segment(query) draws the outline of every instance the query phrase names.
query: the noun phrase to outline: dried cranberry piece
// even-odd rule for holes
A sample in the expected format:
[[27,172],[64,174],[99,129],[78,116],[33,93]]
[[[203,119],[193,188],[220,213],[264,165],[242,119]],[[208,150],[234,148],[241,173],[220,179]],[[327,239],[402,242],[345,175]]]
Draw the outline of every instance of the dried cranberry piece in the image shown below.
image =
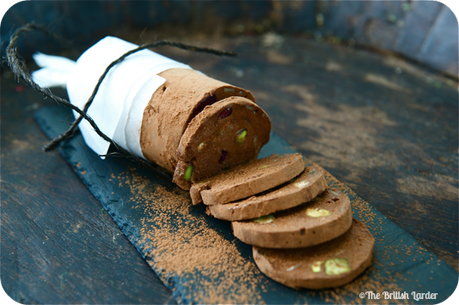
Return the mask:
[[218,118],[219,120],[227,117],[231,115],[232,113],[232,109],[233,108],[229,107],[228,108],[224,110],[219,114]]
[[224,150],[222,150],[221,155],[219,161],[220,164],[222,164],[225,160],[228,154],[228,151]]
[[190,121],[200,113],[206,106],[214,104],[217,100],[216,96],[215,95],[211,95],[206,97],[199,102],[198,103],[191,116],[189,120],[191,120]]

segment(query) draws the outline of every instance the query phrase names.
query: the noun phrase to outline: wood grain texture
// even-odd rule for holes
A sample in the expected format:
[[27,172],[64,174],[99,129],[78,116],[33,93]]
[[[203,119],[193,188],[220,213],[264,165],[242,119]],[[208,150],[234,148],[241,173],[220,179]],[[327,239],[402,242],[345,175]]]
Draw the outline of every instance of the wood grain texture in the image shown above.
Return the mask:
[[[48,141],[34,121],[33,114],[36,109],[52,102],[44,100],[30,89],[23,91],[24,87],[11,79],[9,73],[3,73],[1,99],[1,207],[1,281],[4,289],[12,299],[20,303],[65,304],[85,303],[94,304],[129,304],[136,303],[175,304],[168,290],[145,262],[108,214],[67,165],[57,152],[45,153],[40,149]],[[61,97],[66,93],[56,90]]]
[[[74,1],[57,2],[53,1],[25,1],[18,3],[9,10],[2,21],[1,35],[3,39],[9,37],[12,28],[32,21],[39,24],[50,25],[56,33],[71,40],[74,44],[73,48],[82,52],[93,43],[107,35],[113,35],[114,31],[126,32],[133,28],[140,31],[154,29],[157,35],[167,35],[172,31],[179,33],[184,37],[190,34],[206,35],[213,38],[230,35],[249,35],[272,32],[301,35],[303,42],[308,36],[318,40],[343,41],[389,52],[396,52],[414,60],[422,62],[441,71],[457,77],[458,29],[456,17],[448,7],[437,1],[413,1],[409,0],[387,1],[323,1],[319,0],[297,1],[261,1],[241,0],[236,2],[218,1],[192,2],[186,1],[135,1],[121,2],[117,1],[103,2],[93,1],[82,4]],[[44,36],[31,36],[19,43],[24,55],[30,57],[35,51],[35,46],[39,44],[43,52],[57,52],[56,46]],[[134,40],[148,36],[139,34]],[[87,19],[88,13],[95,18]]]

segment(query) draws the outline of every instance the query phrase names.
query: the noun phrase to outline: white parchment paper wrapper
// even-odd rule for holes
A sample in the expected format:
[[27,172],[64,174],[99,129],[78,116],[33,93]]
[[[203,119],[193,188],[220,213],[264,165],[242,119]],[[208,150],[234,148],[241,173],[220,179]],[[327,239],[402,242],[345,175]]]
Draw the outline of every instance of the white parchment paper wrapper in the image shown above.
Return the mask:
[[[148,50],[141,50],[129,56],[112,68],[104,79],[87,113],[95,122],[101,131],[118,144],[135,155],[144,158],[140,145],[140,131],[144,110],[156,89],[164,83],[165,79],[156,74],[171,68],[181,68],[192,69],[188,66]],[[67,90],[71,103],[82,109],[91,95],[100,77],[109,65],[125,53],[139,46],[117,38],[108,36],[101,40],[81,55],[68,79]],[[82,120],[79,127],[86,143],[92,150],[103,157],[108,152],[109,144],[97,134],[86,120]],[[75,118],[79,115],[74,111]]]

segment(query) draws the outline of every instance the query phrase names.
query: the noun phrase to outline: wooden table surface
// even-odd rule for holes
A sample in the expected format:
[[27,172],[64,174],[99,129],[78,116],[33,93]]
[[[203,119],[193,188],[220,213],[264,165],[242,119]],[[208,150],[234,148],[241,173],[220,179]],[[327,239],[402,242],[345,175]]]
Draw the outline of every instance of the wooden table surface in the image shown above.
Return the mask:
[[[236,50],[240,55],[236,58],[224,58],[164,48],[157,51],[190,65],[213,77],[251,90],[259,103],[271,117],[274,130],[297,150],[326,169],[390,219],[412,235],[429,250],[458,271],[458,101],[457,82],[415,65],[394,57],[343,46],[271,35],[257,38],[215,39],[189,38],[203,45]],[[62,159],[57,151],[45,154],[41,148],[48,141],[32,117],[39,107],[53,104],[28,87],[16,82],[10,72],[3,69],[1,83],[1,278],[4,289],[15,300],[22,303],[38,303],[173,304],[174,299],[101,206]],[[57,95],[66,96],[64,89],[55,89]]]

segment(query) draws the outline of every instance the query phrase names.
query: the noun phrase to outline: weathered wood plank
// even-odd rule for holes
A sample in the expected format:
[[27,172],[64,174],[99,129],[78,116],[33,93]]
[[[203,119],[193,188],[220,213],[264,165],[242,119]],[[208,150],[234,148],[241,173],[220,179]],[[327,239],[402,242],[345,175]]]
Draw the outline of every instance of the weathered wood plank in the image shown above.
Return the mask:
[[1,279],[4,290],[15,300],[22,303],[58,303],[62,304],[79,303],[153,303],[164,304],[175,303],[169,292],[129,242],[112,219],[61,158],[58,152],[44,153],[40,148],[48,141],[39,129],[33,119],[33,112],[40,106],[51,103],[30,90],[22,91],[24,87],[2,76],[1,108],[1,150],[1,196],[2,200],[1,241],[2,245],[1,260]]

